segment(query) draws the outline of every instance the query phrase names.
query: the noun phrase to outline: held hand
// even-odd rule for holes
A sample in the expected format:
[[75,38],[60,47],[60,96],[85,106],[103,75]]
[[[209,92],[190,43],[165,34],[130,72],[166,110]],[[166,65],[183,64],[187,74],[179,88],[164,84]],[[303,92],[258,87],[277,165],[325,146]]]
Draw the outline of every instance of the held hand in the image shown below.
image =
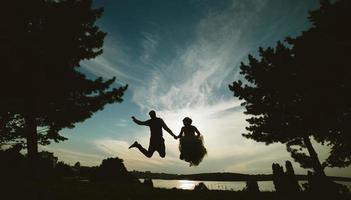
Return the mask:
[[135,120],[137,119],[133,116],[131,117],[134,122]]
[[176,135],[172,134],[172,135],[176,141],[178,138]]

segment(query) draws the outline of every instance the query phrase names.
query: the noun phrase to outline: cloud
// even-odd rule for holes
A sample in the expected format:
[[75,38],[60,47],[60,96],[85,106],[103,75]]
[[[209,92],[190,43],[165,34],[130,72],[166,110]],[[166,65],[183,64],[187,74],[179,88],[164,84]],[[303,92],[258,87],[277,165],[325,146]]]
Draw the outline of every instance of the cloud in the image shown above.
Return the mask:
[[[118,157],[123,159],[125,164],[128,169],[136,169],[143,170],[149,169],[151,170],[163,165],[164,167],[165,163],[171,164],[169,163],[179,162],[178,160],[168,156],[167,158],[161,158],[156,155],[151,159],[147,158],[142,154],[135,148],[131,149],[127,148],[132,144],[124,141],[108,138],[103,139],[94,140],[93,144],[99,149],[106,154],[113,157]],[[144,147],[147,148],[148,141],[147,143],[144,138],[140,138],[139,141],[142,144],[144,144]],[[157,152],[154,153],[157,154]]]
[[115,126],[120,127],[126,127],[128,125],[128,121],[125,119],[119,119],[118,122],[115,123]]
[[66,148],[53,147],[47,146],[40,146],[41,150],[53,152],[55,156],[56,156],[61,160],[72,165],[77,162],[80,162],[82,165],[87,166],[95,166],[99,165],[104,157],[99,154],[90,154],[75,150],[70,150]]
[[122,77],[127,79],[131,79],[131,77],[127,75],[118,69],[118,66],[115,65],[111,63],[112,62],[103,56],[101,56],[91,61],[87,61],[82,64],[84,68],[85,68],[94,74],[98,76],[106,77],[117,76]]
[[[233,5],[227,9],[219,11],[215,10],[209,12],[208,16],[199,21],[195,28],[195,37],[193,41],[181,51],[181,53],[168,62],[159,65],[159,69],[154,70],[150,78],[140,87],[135,92],[133,98],[136,103],[143,109],[157,108],[159,110],[169,110],[180,109],[186,107],[190,108],[197,105],[203,105],[214,104],[222,97],[217,93],[233,80],[238,71],[238,64],[248,53],[252,48],[246,44],[251,41],[246,36],[246,31],[250,31],[248,27],[255,19],[255,12],[260,10],[264,4],[248,3],[233,1]],[[144,33],[149,51],[154,52],[159,42],[152,36]]]
[[144,64],[149,64],[150,61],[152,61],[152,58],[154,54],[159,43],[160,37],[158,33],[152,33],[154,34],[147,32],[143,32],[141,33],[142,37],[142,52],[140,58],[141,62],[146,63]]
[[131,60],[127,52],[127,48],[121,43],[115,39],[111,38],[111,39],[106,41],[103,48],[105,53],[91,60],[86,60],[80,63],[80,65],[94,75],[99,76],[106,78],[110,78],[114,76],[119,80],[119,82],[124,84],[129,83],[140,83],[139,79],[134,76],[136,75],[126,70],[134,65],[130,60]]

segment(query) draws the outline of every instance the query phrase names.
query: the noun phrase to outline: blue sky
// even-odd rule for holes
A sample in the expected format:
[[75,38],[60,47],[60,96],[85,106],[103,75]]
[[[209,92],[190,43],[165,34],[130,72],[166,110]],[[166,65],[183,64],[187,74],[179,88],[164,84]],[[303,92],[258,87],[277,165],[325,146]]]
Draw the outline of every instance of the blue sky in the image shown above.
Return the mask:
[[[227,85],[241,78],[238,72],[240,62],[245,61],[249,53],[256,55],[259,46],[268,47],[288,36],[297,36],[310,25],[307,19],[308,10],[318,8],[318,1],[290,0],[159,0],[95,0],[94,7],[105,7],[104,14],[98,22],[100,28],[108,33],[104,46],[104,53],[93,60],[81,62],[81,70],[91,78],[116,76],[118,80],[114,86],[118,87],[121,83],[129,85],[122,104],[107,105],[104,110],[97,113],[91,118],[82,123],[77,124],[76,128],[62,131],[70,140],[57,144],[53,144],[42,148],[53,152],[66,162],[71,163],[79,161],[84,165],[97,165],[106,157],[117,157],[123,158],[128,169],[133,170],[175,173],[228,172],[251,173],[271,173],[271,163],[276,162],[283,164],[285,160],[291,160],[282,143],[268,146],[243,138],[241,134],[245,132],[245,116],[239,100],[234,98]],[[128,146],[137,139],[144,146],[148,146],[149,132],[148,127],[139,127],[129,119],[133,115],[142,120],[148,119],[147,112],[152,109],[156,110],[159,116],[163,118],[174,133],[178,134],[182,125],[181,120],[187,116],[193,118],[193,123],[204,136],[208,155],[198,167],[189,167],[187,163],[179,160],[178,142],[165,132],[167,155],[165,159],[160,159],[157,153],[149,160],[135,149],[129,151]],[[351,176],[350,168],[344,169],[327,169],[327,174],[336,175]],[[317,145],[321,158],[325,158],[327,150]],[[296,170],[300,173],[307,173],[295,163]]]

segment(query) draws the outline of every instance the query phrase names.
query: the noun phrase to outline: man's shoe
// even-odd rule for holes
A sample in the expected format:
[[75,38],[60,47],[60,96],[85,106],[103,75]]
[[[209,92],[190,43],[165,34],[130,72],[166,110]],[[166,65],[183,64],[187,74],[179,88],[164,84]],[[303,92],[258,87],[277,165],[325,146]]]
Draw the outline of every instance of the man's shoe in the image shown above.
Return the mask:
[[137,147],[139,145],[138,142],[135,141],[129,148],[129,149],[135,147]]

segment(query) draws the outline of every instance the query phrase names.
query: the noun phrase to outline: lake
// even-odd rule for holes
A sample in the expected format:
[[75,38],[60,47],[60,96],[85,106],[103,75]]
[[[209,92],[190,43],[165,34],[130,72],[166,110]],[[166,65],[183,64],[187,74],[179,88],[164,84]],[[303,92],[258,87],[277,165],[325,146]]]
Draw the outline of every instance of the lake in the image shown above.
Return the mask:
[[[188,190],[192,190],[198,183],[202,182],[211,190],[228,190],[237,191],[241,190],[246,187],[246,182],[242,181],[203,181],[181,180],[169,180],[153,179],[152,182],[153,180],[154,187],[163,188],[175,188]],[[260,191],[274,191],[274,185],[272,181],[258,181],[258,184]],[[338,181],[336,182],[347,186],[351,192],[351,182],[342,182]],[[300,187],[301,185],[302,184],[308,182],[306,181],[299,181]],[[140,180],[143,181],[143,179]]]

